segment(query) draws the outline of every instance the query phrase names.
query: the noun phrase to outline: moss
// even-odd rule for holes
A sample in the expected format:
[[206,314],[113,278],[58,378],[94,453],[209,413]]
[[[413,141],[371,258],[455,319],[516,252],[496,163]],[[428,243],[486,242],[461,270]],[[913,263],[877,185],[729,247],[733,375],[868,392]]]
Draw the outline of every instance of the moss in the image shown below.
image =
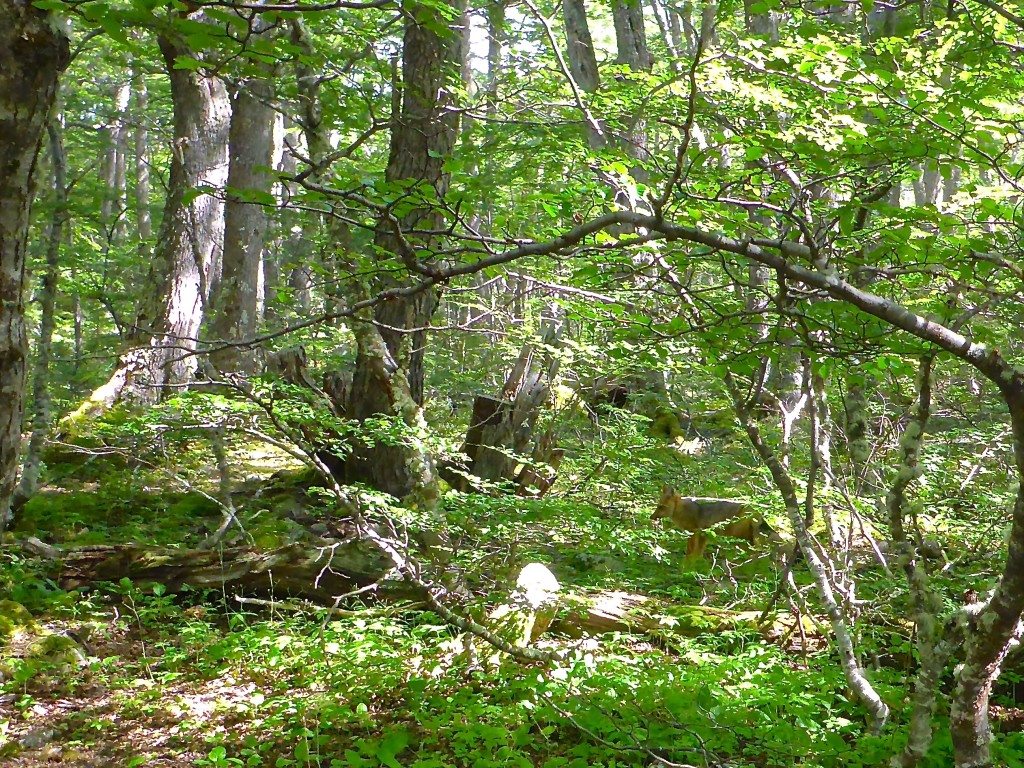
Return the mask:
[[0,600],[0,641],[5,641],[17,632],[24,632],[33,631],[36,626],[31,613],[20,603],[10,600]]
[[188,493],[170,505],[167,511],[169,515],[176,517],[182,517],[197,518],[213,516],[219,516],[220,508],[215,500],[197,493]]
[[45,660],[56,664],[71,663],[77,664],[84,662],[85,658],[81,647],[69,636],[56,633],[50,633],[40,636],[29,645],[27,657],[36,659]]
[[662,438],[674,441],[676,438],[681,437],[685,434],[680,421],[679,415],[671,409],[666,407],[659,407],[656,411],[649,432],[652,437]]
[[288,520],[268,518],[247,529],[257,547],[264,550],[276,549],[286,545],[300,538],[305,531],[302,527]]

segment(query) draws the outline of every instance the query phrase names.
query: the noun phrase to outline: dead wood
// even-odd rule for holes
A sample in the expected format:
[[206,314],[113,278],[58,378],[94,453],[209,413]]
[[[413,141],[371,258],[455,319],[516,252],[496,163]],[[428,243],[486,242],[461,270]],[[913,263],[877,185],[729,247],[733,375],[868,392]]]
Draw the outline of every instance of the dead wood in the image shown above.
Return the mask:
[[[336,607],[337,596],[357,593],[376,602],[424,601],[423,589],[398,575],[390,578],[392,562],[371,544],[353,540],[343,542],[324,539],[317,544],[297,543],[266,551],[246,546],[213,550],[157,548],[136,544],[90,546],[63,551],[48,545],[42,553],[36,540],[22,541],[22,547],[36,555],[60,559],[60,587],[72,589],[101,582],[117,582],[126,577],[138,584],[160,583],[172,594],[186,587],[304,599],[317,604]],[[740,630],[756,631],[774,642],[791,634],[795,619],[782,613],[765,622],[756,611],[733,611],[705,606],[681,606],[640,594],[612,591],[589,594],[562,592],[559,597],[560,609],[551,626],[553,632],[575,638],[613,632],[667,638]],[[815,626],[804,627],[804,631],[818,634]]]
[[334,542],[326,540],[320,545],[297,543],[266,551],[251,547],[233,547],[217,550],[155,548],[132,544],[85,547],[64,552],[59,580],[61,588],[70,589],[97,582],[117,582],[124,578],[140,583],[154,582],[162,584],[172,593],[187,586],[198,589],[213,588],[305,598],[320,603],[331,604],[336,596],[371,587],[378,598],[409,599],[416,595],[403,580],[381,581],[390,569],[390,564],[380,552],[365,542]]

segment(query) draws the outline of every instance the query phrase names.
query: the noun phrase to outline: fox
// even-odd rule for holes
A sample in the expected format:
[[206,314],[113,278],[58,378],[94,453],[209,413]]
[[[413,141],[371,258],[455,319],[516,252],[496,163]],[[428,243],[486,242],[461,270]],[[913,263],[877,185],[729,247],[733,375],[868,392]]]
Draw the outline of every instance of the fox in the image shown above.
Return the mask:
[[687,558],[701,559],[707,543],[707,537],[703,531],[725,521],[732,521],[721,530],[723,535],[744,540],[752,545],[758,544],[763,530],[771,540],[781,539],[775,531],[757,516],[751,514],[742,502],[720,499],[704,499],[680,496],[671,486],[666,485],[662,488],[660,500],[650,520],[668,519],[673,526],[680,530],[692,532],[687,548]]

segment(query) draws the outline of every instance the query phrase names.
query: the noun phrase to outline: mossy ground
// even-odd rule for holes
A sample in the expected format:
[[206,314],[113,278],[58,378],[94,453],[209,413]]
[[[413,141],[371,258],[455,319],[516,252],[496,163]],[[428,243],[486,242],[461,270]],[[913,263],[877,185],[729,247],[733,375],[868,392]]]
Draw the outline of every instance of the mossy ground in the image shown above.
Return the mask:
[[[660,758],[679,763],[748,766],[880,766],[899,745],[913,655],[902,590],[869,563],[860,574],[859,598],[871,601],[873,614],[857,628],[876,661],[872,678],[894,711],[893,726],[879,738],[866,737],[861,708],[849,698],[837,664],[823,639],[828,630],[787,600],[779,606],[795,616],[784,643],[770,643],[753,626],[723,629],[720,623],[667,643],[646,635],[604,635],[586,642],[567,662],[553,666],[523,665],[484,653],[482,667],[471,666],[453,629],[420,607],[378,606],[337,619],[316,610],[240,605],[228,591],[169,594],[126,583],[94,585],[69,594],[56,587],[57,573],[8,547],[0,552],[0,587],[32,616],[13,606],[0,612],[0,633],[23,625],[73,644],[87,659],[83,667],[27,653],[10,666],[0,694],[0,751],[5,765],[148,766],[515,766],[648,766]],[[659,483],[668,475],[710,496],[692,458],[652,445],[610,465],[590,455],[567,459],[554,494],[540,501],[450,494],[443,509],[461,546],[455,557],[481,597],[480,615],[504,599],[517,568],[531,559],[547,563],[568,589],[626,590],[674,602],[683,612],[693,606],[758,612],[778,590],[778,566],[769,553],[714,539],[703,564],[684,561],[686,535],[648,522]],[[65,547],[130,540],[160,546],[196,547],[220,522],[215,471],[201,441],[173,454],[173,468],[151,460],[128,469],[123,462],[49,469],[54,481],[21,512],[16,535],[37,535]],[[267,479],[290,463],[255,446],[235,445],[239,540],[267,548],[309,534],[324,498],[305,492],[308,479],[294,472]],[[1019,722],[1012,694],[1001,693],[995,710],[997,726]],[[1024,753],[1021,734],[1006,732],[998,738],[1001,755]],[[948,765],[949,749],[941,728],[930,765]],[[549,634],[542,642],[562,649],[575,641]],[[733,446],[712,461],[734,467]],[[955,591],[962,581],[952,574],[944,588]],[[947,543],[955,521],[942,519]]]

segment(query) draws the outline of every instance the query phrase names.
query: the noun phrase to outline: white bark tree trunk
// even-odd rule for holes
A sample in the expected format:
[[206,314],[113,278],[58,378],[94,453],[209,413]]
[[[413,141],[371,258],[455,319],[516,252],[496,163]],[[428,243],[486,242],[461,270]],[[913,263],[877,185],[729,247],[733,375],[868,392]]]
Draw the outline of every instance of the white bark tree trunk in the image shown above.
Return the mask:
[[203,187],[221,191],[227,183],[228,163],[227,153],[230,106],[225,84],[218,78],[193,69],[175,67],[179,57],[198,58],[183,42],[163,35],[157,40],[169,74],[174,111],[172,156],[167,197],[150,269],[149,284],[159,286],[141,311],[132,337],[143,343],[123,355],[113,375],[70,418],[97,416],[121,400],[143,404],[152,403],[189,385],[197,365],[195,354],[199,332],[214,277],[219,273],[223,235],[223,204],[217,196],[196,190]]

